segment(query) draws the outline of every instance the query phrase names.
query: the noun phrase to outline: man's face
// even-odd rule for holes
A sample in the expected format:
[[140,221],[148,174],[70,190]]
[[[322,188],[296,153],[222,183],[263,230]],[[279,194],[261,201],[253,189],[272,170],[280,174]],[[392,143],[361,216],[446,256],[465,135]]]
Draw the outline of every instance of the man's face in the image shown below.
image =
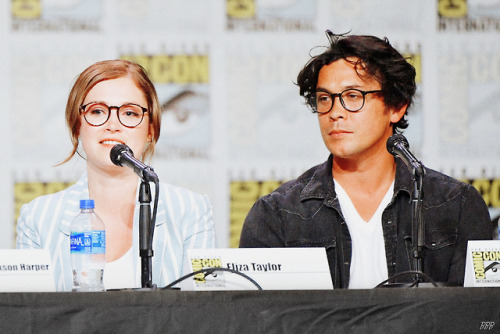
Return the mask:
[[[342,105],[337,96],[330,112],[323,114],[318,114],[320,128],[323,139],[329,151],[333,154],[335,159],[361,159],[378,156],[379,153],[388,154],[386,147],[387,140],[393,133],[390,123],[396,123],[404,114],[406,106],[399,110],[394,110],[386,107],[382,96],[377,93],[365,95],[365,104],[358,112],[349,112]],[[365,76],[359,77],[353,64],[343,59],[339,59],[331,64],[323,66],[319,73],[317,85],[317,89],[333,93],[340,93],[347,89],[353,88],[363,91],[381,90],[381,86],[375,79]],[[362,70],[358,68],[358,73],[365,74]],[[350,58],[354,61],[358,59]]]

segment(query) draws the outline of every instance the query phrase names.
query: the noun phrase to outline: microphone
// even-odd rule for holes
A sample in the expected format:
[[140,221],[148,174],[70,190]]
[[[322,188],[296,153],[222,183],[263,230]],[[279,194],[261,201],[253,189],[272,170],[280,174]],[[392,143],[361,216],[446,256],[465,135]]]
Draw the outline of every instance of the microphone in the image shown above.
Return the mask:
[[386,144],[388,152],[394,156],[401,158],[404,163],[417,175],[423,176],[425,173],[424,168],[422,164],[409,150],[409,144],[405,136],[401,134],[394,134],[388,139]]
[[141,177],[145,181],[154,182],[158,182],[158,176],[151,167],[146,165],[139,160],[134,157],[133,152],[127,145],[123,144],[117,144],[111,149],[110,154],[110,159],[115,165],[124,167],[125,166],[132,168],[137,175]]

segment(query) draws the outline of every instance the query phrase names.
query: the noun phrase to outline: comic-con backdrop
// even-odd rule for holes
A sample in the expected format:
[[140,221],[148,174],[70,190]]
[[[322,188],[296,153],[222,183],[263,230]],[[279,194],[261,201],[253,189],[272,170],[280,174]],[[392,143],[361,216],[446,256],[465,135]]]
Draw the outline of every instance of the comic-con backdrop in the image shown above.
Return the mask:
[[219,247],[237,247],[241,225],[249,209],[257,198],[328,158],[318,128],[316,116],[310,113],[299,96],[295,81],[297,74],[312,54],[320,52],[327,41],[324,31],[330,29],[337,33],[371,34],[388,39],[417,68],[417,98],[409,116],[410,126],[405,133],[412,151],[425,165],[471,183],[480,191],[490,208],[492,217],[500,213],[500,0],[142,0],[5,0],[0,3],[0,121],[0,171],[1,249],[14,247],[16,221],[21,205],[38,196],[63,189],[76,180],[86,165],[78,158],[58,167],[53,167],[69,154],[71,146],[64,120],[65,99],[77,74],[94,62],[105,59],[124,58],[138,62],[146,68],[157,88],[163,112],[162,130],[155,157],[151,162],[162,181],[183,186],[209,195],[213,204]]

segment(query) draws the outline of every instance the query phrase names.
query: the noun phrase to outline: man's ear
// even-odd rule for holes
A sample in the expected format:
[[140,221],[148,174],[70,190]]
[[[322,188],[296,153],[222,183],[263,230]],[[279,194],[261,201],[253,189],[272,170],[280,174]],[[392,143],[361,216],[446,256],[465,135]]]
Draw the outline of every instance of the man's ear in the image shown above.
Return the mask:
[[390,119],[391,123],[395,124],[396,123],[400,121],[405,114],[408,106],[408,104],[406,104],[399,108],[391,108],[390,111],[391,114]]

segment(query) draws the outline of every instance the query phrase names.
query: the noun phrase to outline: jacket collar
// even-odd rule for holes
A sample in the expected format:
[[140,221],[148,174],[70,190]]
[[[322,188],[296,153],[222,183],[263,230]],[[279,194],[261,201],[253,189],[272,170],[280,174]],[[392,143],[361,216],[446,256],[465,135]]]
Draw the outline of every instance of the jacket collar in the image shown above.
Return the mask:
[[[319,165],[314,168],[314,173],[300,194],[300,200],[302,201],[315,198],[316,199],[323,199],[334,200],[337,196],[335,192],[332,171],[333,159],[333,155],[330,153],[328,160],[322,164]],[[395,159],[396,163],[396,173],[394,191],[394,197],[396,197],[399,192],[405,192],[411,195],[413,186],[412,183],[412,177],[406,165],[399,159]]]
[[394,199],[398,194],[400,192],[406,192],[411,197],[413,186],[413,177],[410,172],[408,168],[401,159],[395,158],[396,164],[396,174],[394,190]]
[[313,168],[314,173],[302,191],[300,195],[300,200],[302,201],[310,199],[326,199],[332,200],[336,198],[336,194],[334,190],[334,186],[332,172],[333,159],[333,155],[331,153],[327,161]]

